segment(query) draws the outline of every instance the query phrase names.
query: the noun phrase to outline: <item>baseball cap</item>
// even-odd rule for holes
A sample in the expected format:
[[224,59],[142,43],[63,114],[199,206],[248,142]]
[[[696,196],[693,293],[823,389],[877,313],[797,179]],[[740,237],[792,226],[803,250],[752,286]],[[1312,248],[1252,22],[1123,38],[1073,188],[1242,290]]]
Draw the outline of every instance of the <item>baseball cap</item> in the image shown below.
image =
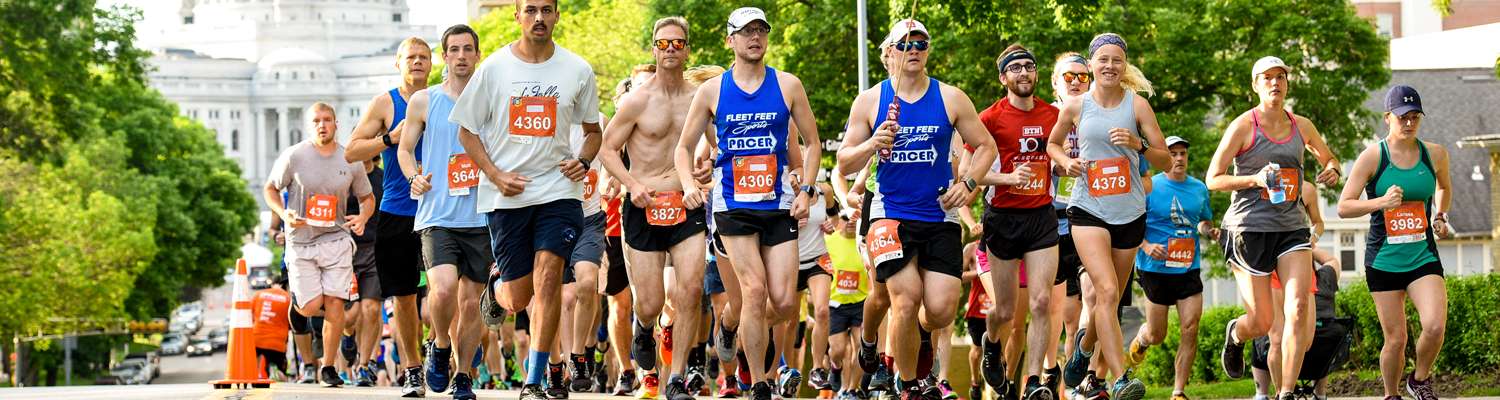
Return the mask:
[[931,38],[931,35],[922,23],[913,19],[904,19],[895,22],[890,29],[889,33],[883,41],[881,47],[889,46],[911,34],[918,33],[922,34]]
[[1414,111],[1419,113],[1423,113],[1420,96],[1414,88],[1404,85],[1398,85],[1390,89],[1386,95],[1385,104],[1386,110],[1397,116],[1401,116]]
[[750,23],[758,20],[764,23],[769,27],[771,26],[768,21],[763,10],[755,7],[742,7],[731,12],[728,19],[727,28],[728,34],[732,35],[745,27]]
[[1185,146],[1190,146],[1190,142],[1181,137],[1177,136],[1169,136],[1164,140],[1168,148],[1169,148],[1177,144],[1181,144]]
[[1282,59],[1274,56],[1265,56],[1256,61],[1252,69],[1252,76],[1259,75],[1273,68],[1281,68],[1285,72],[1289,74],[1292,70],[1287,66]]

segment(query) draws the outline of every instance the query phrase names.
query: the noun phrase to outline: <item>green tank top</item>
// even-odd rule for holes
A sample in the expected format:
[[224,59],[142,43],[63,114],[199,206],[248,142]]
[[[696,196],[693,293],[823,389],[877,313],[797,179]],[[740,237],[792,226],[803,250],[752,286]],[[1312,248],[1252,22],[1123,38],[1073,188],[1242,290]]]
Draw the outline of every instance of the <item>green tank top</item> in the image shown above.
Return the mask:
[[830,235],[825,235],[825,242],[832,262],[833,278],[831,282],[830,299],[833,306],[857,303],[865,300],[869,291],[869,279],[866,273],[862,259],[858,251],[855,237],[847,238],[836,232]]
[[1432,214],[1432,201],[1436,188],[1436,172],[1431,162],[1424,143],[1419,140],[1420,157],[1418,163],[1408,168],[1402,168],[1391,162],[1387,144],[1383,139],[1380,143],[1380,166],[1366,187],[1366,196],[1371,199],[1383,196],[1391,186],[1399,186],[1403,192],[1403,206],[1389,210],[1381,210],[1371,213],[1370,230],[1367,236],[1366,267],[1394,273],[1406,272],[1439,260],[1435,236],[1430,226]]

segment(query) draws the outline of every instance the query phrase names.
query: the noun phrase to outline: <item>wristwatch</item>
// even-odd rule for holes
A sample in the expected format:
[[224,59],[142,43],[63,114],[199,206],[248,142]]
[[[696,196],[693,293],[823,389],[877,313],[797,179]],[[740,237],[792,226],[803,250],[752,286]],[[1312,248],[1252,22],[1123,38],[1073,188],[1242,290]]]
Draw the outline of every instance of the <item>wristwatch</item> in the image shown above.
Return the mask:
[[1142,139],[1140,148],[1138,149],[1138,153],[1142,153],[1142,154],[1148,151],[1150,147],[1148,143],[1144,140],[1143,141]]
[[971,193],[973,191],[977,188],[977,183],[975,179],[971,178],[966,178],[963,182]]
[[590,170],[591,166],[591,160],[581,156],[580,155],[577,159],[585,170],[586,171]]
[[388,147],[394,147],[398,145],[392,142],[390,134],[383,134],[385,135],[381,135],[381,139],[384,145]]
[[811,195],[816,193],[817,188],[813,185],[803,185],[799,187],[799,188],[802,193],[806,193]]

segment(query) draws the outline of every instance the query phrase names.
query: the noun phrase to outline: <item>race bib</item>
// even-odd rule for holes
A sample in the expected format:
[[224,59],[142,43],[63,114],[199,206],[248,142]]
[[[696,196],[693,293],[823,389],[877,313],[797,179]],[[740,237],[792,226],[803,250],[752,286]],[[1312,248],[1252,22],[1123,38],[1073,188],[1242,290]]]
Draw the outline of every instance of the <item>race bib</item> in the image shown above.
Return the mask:
[[336,226],[337,207],[338,203],[337,197],[333,195],[325,195],[315,194],[310,196],[305,206],[305,215],[308,225],[320,227],[331,227]]
[[1167,248],[1167,259],[1165,263],[1166,267],[1184,269],[1191,267],[1195,258],[1196,246],[1196,238],[1169,238]]
[[1418,201],[1408,201],[1395,208],[1383,211],[1386,233],[1386,244],[1400,244],[1421,242],[1427,240],[1426,232],[1428,225],[1425,207],[1425,203]]
[[348,301],[354,302],[360,300],[358,279],[356,275],[355,277],[351,277],[351,286],[350,290],[348,294],[349,298]]
[[509,117],[508,125],[510,134],[514,135],[534,137],[553,137],[557,127],[557,98],[547,96],[527,96],[523,97],[513,96],[510,101],[508,113]]
[[837,271],[836,276],[836,291],[840,294],[857,294],[859,291],[859,287],[860,271]]
[[[1287,201],[1295,202],[1299,199],[1301,191],[1300,186],[1301,177],[1300,170],[1293,168],[1284,167],[1279,170],[1280,182],[1280,186],[1285,194]],[[1269,189],[1262,189],[1262,200],[1270,200],[1270,193]]]
[[1048,163],[1044,161],[1031,161],[1019,163],[1017,165],[1026,165],[1035,175],[1028,181],[1021,185],[1011,186],[1009,192],[1013,194],[1031,196],[1044,195],[1048,193],[1050,176]]
[[590,169],[586,174],[584,181],[583,195],[582,197],[586,200],[590,198],[594,195],[598,181],[598,175],[597,171]]
[[866,238],[866,246],[874,265],[878,265],[886,261],[903,258],[904,254],[898,233],[899,221],[892,219],[882,219],[872,224]]
[[734,200],[738,202],[756,202],[774,199],[775,195],[774,190],[778,172],[776,156],[769,155],[745,156],[734,157],[732,164],[732,170],[734,181]]
[[686,216],[686,211],[683,205],[683,192],[679,191],[671,192],[660,192],[653,198],[651,204],[646,208],[647,224],[654,226],[673,226],[685,222]]
[[1117,157],[1108,159],[1093,161],[1089,162],[1087,171],[1088,189],[1091,196],[1096,197],[1101,197],[1124,194],[1131,191],[1131,181],[1130,176],[1133,172],[1128,159],[1124,157]]
[[980,315],[988,316],[990,311],[994,307],[993,302],[987,292],[979,294],[978,302],[981,307],[979,311]]
[[472,188],[478,185],[479,181],[479,171],[476,165],[466,153],[451,154],[448,161],[448,191],[450,196],[464,196],[469,194]]
[[832,274],[832,269],[831,258],[829,254],[824,254],[817,258],[816,262],[818,266],[822,268],[826,273]]
[[1075,184],[1076,178],[1071,176],[1060,176],[1058,179],[1058,184],[1055,197],[1067,199],[1071,199]]

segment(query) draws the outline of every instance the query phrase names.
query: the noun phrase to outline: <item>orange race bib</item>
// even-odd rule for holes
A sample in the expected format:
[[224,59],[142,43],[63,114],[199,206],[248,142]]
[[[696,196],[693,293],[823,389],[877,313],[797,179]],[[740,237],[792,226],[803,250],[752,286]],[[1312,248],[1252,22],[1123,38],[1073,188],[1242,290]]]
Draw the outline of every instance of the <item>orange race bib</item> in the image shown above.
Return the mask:
[[857,294],[859,291],[859,287],[860,271],[837,271],[836,276],[836,289],[839,294]]
[[825,273],[833,274],[832,268],[831,257],[827,254],[823,254],[817,258],[816,262],[818,266],[822,268]]
[[[1285,192],[1287,201],[1294,202],[1298,200],[1301,192],[1300,185],[1301,177],[1300,170],[1294,168],[1282,167],[1279,172],[1281,189]],[[1262,189],[1262,200],[1270,200],[1270,194],[1269,189]]]
[[356,276],[351,277],[351,285],[348,296],[349,296],[348,301],[360,301],[359,290],[358,278],[356,274]]
[[1050,174],[1048,163],[1044,161],[1030,161],[1018,163],[1017,165],[1027,165],[1034,174],[1032,179],[1020,185],[1010,187],[1009,193],[1020,195],[1033,196],[1044,195],[1048,194],[1050,187]]
[[1418,201],[1407,201],[1397,207],[1383,211],[1386,233],[1386,243],[1391,244],[1400,244],[1421,242],[1427,239],[1426,232],[1428,225],[1428,219],[1426,215],[1425,203]]
[[509,117],[508,125],[510,134],[515,135],[537,137],[553,137],[557,127],[557,98],[547,96],[527,96],[523,97],[513,96],[510,101],[508,113]]
[[992,300],[988,293],[980,293],[978,299],[981,306],[980,313],[981,315],[988,316],[990,311],[994,305]]
[[1103,160],[1089,161],[1087,171],[1088,189],[1091,196],[1100,197],[1124,194],[1131,191],[1131,176],[1133,172],[1128,159],[1124,157],[1117,157]]
[[770,200],[775,196],[774,189],[779,171],[775,155],[738,156],[734,158],[732,164],[732,170],[734,181],[734,199],[738,202],[756,202]]
[[450,155],[448,163],[448,190],[450,196],[461,196],[468,195],[473,187],[477,186],[480,180],[479,171],[476,165],[468,155],[464,153]]
[[336,196],[332,195],[326,195],[314,194],[309,197],[305,206],[305,215],[308,225],[320,227],[331,227],[336,226],[336,221],[338,201]]
[[660,192],[653,198],[651,203],[645,210],[648,224],[654,226],[673,226],[685,222],[686,216],[686,211],[683,205],[683,192],[679,191],[671,192]]
[[583,196],[582,196],[585,200],[590,198],[594,195],[598,181],[598,172],[591,168],[586,174],[584,181]]
[[903,250],[898,233],[899,221],[892,219],[883,219],[873,222],[866,237],[866,246],[874,265],[878,265],[886,261],[899,259],[904,256]]
[[1167,248],[1167,259],[1165,263],[1166,267],[1171,268],[1180,268],[1184,269],[1192,266],[1196,251],[1196,238],[1169,238]]

